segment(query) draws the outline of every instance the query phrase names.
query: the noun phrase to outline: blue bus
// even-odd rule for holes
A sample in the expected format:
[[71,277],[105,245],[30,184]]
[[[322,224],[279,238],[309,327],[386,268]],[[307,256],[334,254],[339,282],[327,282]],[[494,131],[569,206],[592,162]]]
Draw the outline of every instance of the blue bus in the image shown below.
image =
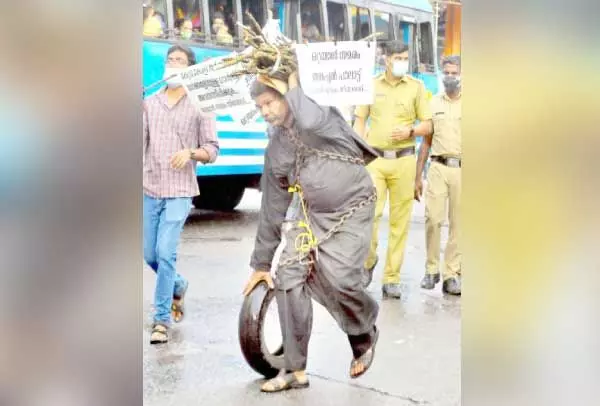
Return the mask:
[[[236,20],[248,24],[244,11],[250,11],[262,27],[266,23],[268,10],[280,23],[281,31],[289,38],[298,42],[335,40],[340,41],[357,40],[378,31],[383,34],[377,39],[379,43],[399,39],[409,45],[411,73],[423,81],[432,95],[438,92],[438,71],[432,8],[428,0],[149,0],[145,7],[144,18],[150,16],[160,22],[161,29],[143,33],[143,87],[162,79],[166,53],[171,44],[179,43],[192,47],[198,62],[214,57],[224,55],[245,47],[240,38],[241,30]],[[194,199],[194,205],[198,208],[227,211],[232,210],[239,204],[246,188],[257,188],[263,169],[264,151],[268,141],[266,135],[266,125],[261,118],[244,127],[227,115],[218,115],[217,120],[218,135],[221,146],[221,153],[214,165],[198,166],[197,173],[201,195]],[[191,38],[183,39],[181,34],[184,21],[186,26],[192,23],[193,33]],[[146,96],[158,90],[150,89]]]

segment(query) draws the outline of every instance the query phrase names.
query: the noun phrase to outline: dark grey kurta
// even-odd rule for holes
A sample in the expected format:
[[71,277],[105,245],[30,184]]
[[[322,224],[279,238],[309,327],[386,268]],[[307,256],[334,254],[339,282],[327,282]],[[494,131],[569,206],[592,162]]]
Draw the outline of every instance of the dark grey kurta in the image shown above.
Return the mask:
[[[287,266],[279,266],[276,275],[276,293],[284,342],[286,368],[292,370],[305,369],[306,356],[312,321],[312,308],[311,297],[328,309],[339,325],[349,336],[371,333],[378,313],[378,304],[365,291],[362,282],[365,262],[369,249],[374,211],[374,202],[360,209],[344,222],[340,230],[330,238],[319,245],[316,263],[311,273],[306,263],[297,261]],[[343,213],[374,193],[374,186],[365,166],[320,156],[311,152],[304,154],[300,165],[299,182],[304,192],[304,197],[309,208],[308,221],[315,236],[320,240],[340,219]],[[297,147],[291,140],[287,129],[280,127],[269,128],[269,143],[266,150],[264,171],[261,185],[263,194],[257,235],[251,265],[255,269],[268,270],[281,238],[282,226],[293,196],[282,184],[295,182]],[[376,153],[351,128],[336,109],[318,105],[304,94],[300,87],[288,92],[285,96],[294,119],[292,131],[304,145],[313,149],[364,159],[367,164],[376,158]],[[299,228],[294,227],[286,233],[282,260],[299,255],[294,244]],[[302,210],[293,210],[290,220],[304,219]]]

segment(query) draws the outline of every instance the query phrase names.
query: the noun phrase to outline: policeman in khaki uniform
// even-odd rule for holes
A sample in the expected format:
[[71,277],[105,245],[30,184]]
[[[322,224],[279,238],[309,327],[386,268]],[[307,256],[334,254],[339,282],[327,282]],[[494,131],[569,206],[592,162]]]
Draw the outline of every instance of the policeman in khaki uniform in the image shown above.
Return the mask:
[[460,57],[450,57],[443,60],[444,92],[434,97],[431,103],[433,118],[433,135],[424,137],[418,160],[415,188],[415,199],[420,200],[422,193],[422,177],[424,165],[431,150],[431,162],[427,178],[428,184],[425,201],[426,217],[426,242],[427,250],[426,273],[420,285],[425,289],[433,289],[440,280],[439,265],[441,228],[446,212],[446,206],[448,202],[449,228],[449,237],[444,256],[445,264],[443,275],[443,292],[455,295],[461,295],[461,255],[458,243],[459,221],[459,206],[461,190],[461,115]]
[[[367,166],[378,192],[371,248],[365,266],[368,272],[366,285],[370,282],[374,268],[378,260],[376,252],[378,243],[378,225],[383,212],[389,190],[390,207],[389,224],[390,230],[382,290],[384,297],[400,299],[400,269],[402,265],[414,198],[414,182],[416,173],[415,136],[431,135],[431,114],[424,83],[407,75],[409,64],[408,46],[398,41],[391,41],[385,49],[386,71],[375,78],[375,99],[372,105],[356,106],[354,129],[360,135],[366,138],[367,142],[383,156]],[[370,120],[370,130],[365,134],[366,120]],[[420,124],[414,125],[418,119]]]

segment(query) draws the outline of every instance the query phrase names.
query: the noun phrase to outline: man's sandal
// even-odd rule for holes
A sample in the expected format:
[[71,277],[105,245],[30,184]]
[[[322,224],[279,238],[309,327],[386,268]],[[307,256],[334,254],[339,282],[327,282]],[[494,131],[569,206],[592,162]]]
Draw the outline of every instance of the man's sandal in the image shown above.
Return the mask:
[[[371,366],[373,362],[375,354],[375,348],[378,340],[379,334],[379,330],[375,327],[375,335],[371,347],[364,354],[357,358],[352,360],[350,367],[350,378],[355,379],[366,373]],[[357,373],[353,374],[353,370],[354,371],[358,365],[363,365],[363,370]]]
[[157,323],[153,325],[152,335],[151,333],[150,345],[151,344],[163,344],[167,342],[168,342],[168,327],[162,324]]
[[300,380],[293,372],[287,373],[281,373],[277,376],[269,380],[262,385],[261,390],[263,392],[273,393],[291,389],[307,388],[309,385],[308,377],[307,379],[304,375],[304,379]]
[[184,299],[187,289],[187,284],[179,296],[178,294],[173,296],[171,311],[171,315],[174,322],[177,323],[181,322],[183,320],[185,311],[184,306]]

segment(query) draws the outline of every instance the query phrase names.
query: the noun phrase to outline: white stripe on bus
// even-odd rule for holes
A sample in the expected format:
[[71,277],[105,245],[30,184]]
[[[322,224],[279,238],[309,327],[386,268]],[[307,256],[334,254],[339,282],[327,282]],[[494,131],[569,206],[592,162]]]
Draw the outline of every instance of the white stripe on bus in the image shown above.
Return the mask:
[[228,166],[251,165],[264,165],[264,156],[234,156],[236,155],[231,156],[227,155],[228,156],[218,156],[216,162],[208,165],[223,166]]
[[267,139],[262,140],[260,139],[219,139],[219,144],[221,149],[265,149],[268,143]]
[[249,124],[244,127],[241,123],[231,122],[224,122],[216,121],[216,127],[218,131],[244,132],[252,132],[265,133],[266,138],[266,128],[267,128],[266,124],[256,123]]

